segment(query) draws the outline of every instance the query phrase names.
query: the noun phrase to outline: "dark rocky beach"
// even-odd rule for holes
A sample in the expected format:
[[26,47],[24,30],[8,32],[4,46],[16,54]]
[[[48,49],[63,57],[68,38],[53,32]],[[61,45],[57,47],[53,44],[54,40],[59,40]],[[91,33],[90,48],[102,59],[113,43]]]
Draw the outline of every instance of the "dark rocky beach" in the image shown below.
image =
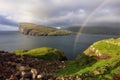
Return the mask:
[[57,60],[50,61],[34,58],[24,56],[20,56],[4,51],[0,51],[0,80],[7,80],[5,79],[10,80],[46,80],[50,79],[51,80],[55,80],[57,76],[57,75],[54,73],[60,69],[65,68],[65,61],[61,61]]

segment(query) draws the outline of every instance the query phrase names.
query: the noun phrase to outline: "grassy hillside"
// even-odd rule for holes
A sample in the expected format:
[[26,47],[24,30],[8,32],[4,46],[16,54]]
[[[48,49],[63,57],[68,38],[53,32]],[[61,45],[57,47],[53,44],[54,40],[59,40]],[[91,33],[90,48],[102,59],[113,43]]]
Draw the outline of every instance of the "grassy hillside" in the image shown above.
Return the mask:
[[116,39],[110,39],[99,41],[90,46],[90,47],[83,52],[83,54],[79,55],[75,60],[67,62],[66,64],[66,68],[64,70],[58,71],[58,75],[69,76],[76,76],[76,75],[82,79],[85,80],[120,80],[120,38]]
[[23,33],[23,34],[30,35],[34,35],[47,36],[56,36],[59,35],[57,36],[62,35],[69,35],[73,33],[72,31],[64,30],[62,30],[50,27],[39,25],[34,24],[30,23],[20,23],[19,27],[19,31]]
[[28,56],[41,59],[48,60],[50,60],[61,59],[65,57],[64,53],[61,51],[56,49],[45,47],[41,47],[43,48],[38,48],[30,50],[17,50],[13,52],[17,55],[21,55]]

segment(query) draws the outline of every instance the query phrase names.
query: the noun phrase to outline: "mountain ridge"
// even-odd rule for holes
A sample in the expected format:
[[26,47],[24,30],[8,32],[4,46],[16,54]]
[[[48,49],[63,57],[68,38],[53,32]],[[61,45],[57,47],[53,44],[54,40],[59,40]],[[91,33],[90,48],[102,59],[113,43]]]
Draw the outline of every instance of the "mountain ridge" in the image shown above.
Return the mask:
[[120,27],[117,27],[113,26],[115,27],[103,26],[87,26],[83,27],[79,26],[71,26],[73,27],[68,27],[63,29],[68,30],[78,33],[82,33],[91,34],[102,34],[115,35],[119,35],[120,33]]

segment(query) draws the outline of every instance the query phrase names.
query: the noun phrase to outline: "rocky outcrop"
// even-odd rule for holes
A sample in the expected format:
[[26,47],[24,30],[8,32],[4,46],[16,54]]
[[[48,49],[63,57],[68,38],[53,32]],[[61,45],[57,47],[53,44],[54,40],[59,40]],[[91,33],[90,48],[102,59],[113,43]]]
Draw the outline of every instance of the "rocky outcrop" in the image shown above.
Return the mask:
[[111,38],[111,39],[102,40],[97,42],[96,42],[92,45],[85,51],[84,52],[85,54],[89,56],[93,56],[97,59],[108,59],[112,57],[120,54],[119,52],[120,44],[120,38],[116,39]]
[[66,68],[65,67],[65,62],[63,61],[56,60],[48,61],[41,59],[33,58],[24,56],[16,55],[15,54],[4,51],[0,51],[0,80],[49,80],[47,79],[56,80],[54,79],[58,76],[54,73],[60,69]]
[[66,30],[62,30],[50,27],[39,25],[34,24],[30,23],[20,23],[19,26],[19,32],[20,32],[26,35],[30,35],[37,36],[35,35],[40,36],[55,36],[68,35],[73,34],[73,32],[71,31]]
[[29,34],[30,36],[30,31],[31,33],[32,29],[30,29],[19,27],[19,31],[22,33],[26,35]]

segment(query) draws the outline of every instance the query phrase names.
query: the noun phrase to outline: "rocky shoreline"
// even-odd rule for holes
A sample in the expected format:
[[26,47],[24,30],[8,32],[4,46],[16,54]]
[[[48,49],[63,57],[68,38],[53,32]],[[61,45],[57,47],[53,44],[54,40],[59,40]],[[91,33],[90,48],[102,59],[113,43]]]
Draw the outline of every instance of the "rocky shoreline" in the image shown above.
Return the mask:
[[12,53],[11,53],[4,51],[0,51],[0,80],[49,80],[47,79],[51,80],[55,80],[57,77],[56,73],[55,75],[56,71],[59,71],[57,70],[61,69],[65,68],[65,61],[61,61],[57,60],[50,61],[34,58],[23,56],[19,56]]

